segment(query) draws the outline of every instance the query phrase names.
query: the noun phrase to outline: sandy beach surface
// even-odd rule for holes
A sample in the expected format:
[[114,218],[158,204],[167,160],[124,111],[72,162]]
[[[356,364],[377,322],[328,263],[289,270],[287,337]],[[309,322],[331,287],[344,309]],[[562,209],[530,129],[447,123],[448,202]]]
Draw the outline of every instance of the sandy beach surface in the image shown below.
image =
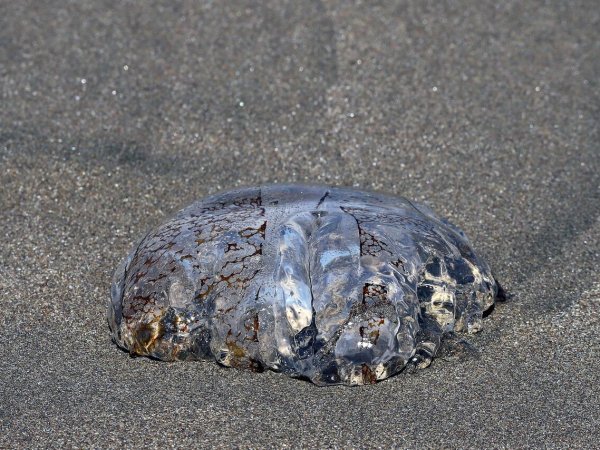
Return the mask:
[[[518,448],[530,447],[591,448],[600,446],[600,27],[600,9],[595,1],[419,2],[242,2],[156,1],[0,1],[0,448],[79,447],[299,447]],[[257,374],[222,368],[211,362],[167,363],[130,357],[110,343],[105,316],[110,280],[116,265],[142,233],[188,203],[224,188],[270,182],[313,182],[374,189],[422,201],[463,227],[512,297],[486,318],[483,332],[467,339],[480,351],[477,357],[435,360],[430,368],[367,387],[319,387],[272,372]]]

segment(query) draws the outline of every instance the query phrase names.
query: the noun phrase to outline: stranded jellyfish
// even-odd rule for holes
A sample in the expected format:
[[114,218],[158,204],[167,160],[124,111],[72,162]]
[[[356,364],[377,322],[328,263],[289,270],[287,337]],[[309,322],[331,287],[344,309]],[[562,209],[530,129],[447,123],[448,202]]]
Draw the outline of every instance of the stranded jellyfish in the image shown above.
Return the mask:
[[213,359],[225,366],[261,371],[269,369],[310,380],[316,384],[369,384],[389,377],[405,369],[427,368],[445,338],[461,332],[474,333],[482,329],[482,314],[493,305],[499,289],[486,262],[477,256],[464,233],[425,206],[402,198],[345,188],[298,185],[271,185],[223,192],[192,204],[147,234],[117,268],[112,285],[108,320],[114,342],[131,353],[167,361]]

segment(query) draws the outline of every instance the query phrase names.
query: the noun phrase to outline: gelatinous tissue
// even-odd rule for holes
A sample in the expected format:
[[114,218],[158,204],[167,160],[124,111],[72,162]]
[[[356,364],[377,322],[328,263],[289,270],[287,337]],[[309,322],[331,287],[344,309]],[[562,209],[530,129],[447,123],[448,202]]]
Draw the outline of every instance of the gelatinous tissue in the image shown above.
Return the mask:
[[117,268],[112,285],[108,319],[114,342],[131,353],[166,360],[214,359],[222,365],[259,371],[269,369],[312,380],[315,384],[367,384],[390,377],[405,368],[427,368],[446,337],[458,332],[474,333],[482,328],[482,313],[492,306],[500,289],[485,262],[476,255],[464,233],[446,220],[437,218],[429,208],[402,198],[344,188],[298,185],[271,185],[223,192],[194,203],[146,235]]

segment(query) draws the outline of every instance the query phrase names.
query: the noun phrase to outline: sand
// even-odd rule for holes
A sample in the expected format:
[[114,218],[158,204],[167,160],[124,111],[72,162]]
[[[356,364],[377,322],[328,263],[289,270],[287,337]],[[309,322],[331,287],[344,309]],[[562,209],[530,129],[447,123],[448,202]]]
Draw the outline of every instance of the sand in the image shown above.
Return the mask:
[[[599,446],[600,314],[600,10],[595,2],[378,2],[266,2],[259,6],[241,2],[1,1],[0,22],[0,448],[81,447],[323,447],[496,448],[537,447],[588,448]],[[193,200],[222,189],[270,182],[317,182],[379,190],[423,201],[464,228],[512,297],[486,317],[483,332],[467,339],[480,350],[478,357],[436,359],[430,368],[367,387],[319,387],[272,372],[257,374],[222,368],[211,362],[165,363],[128,356],[110,343],[105,315],[110,279],[117,264],[143,232]]]

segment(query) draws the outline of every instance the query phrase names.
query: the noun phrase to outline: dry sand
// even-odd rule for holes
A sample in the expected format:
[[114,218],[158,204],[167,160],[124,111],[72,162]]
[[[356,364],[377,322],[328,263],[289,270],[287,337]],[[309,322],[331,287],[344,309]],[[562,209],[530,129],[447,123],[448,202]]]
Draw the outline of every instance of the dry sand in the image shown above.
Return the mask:
[[[379,2],[268,2],[258,6],[249,3],[176,1],[144,2],[1,0],[0,12],[0,447],[238,446],[243,447],[600,447],[600,276],[600,9],[597,2]],[[132,359],[109,342],[105,311],[111,273],[139,235],[172,212],[211,192],[239,185],[294,181],[349,185],[395,193],[426,202],[464,228],[513,297],[486,318],[484,332],[468,339],[480,350],[479,358],[436,360],[428,370],[398,376],[374,386],[321,388],[274,373],[253,374],[222,368],[211,362],[167,364],[142,358]]]

